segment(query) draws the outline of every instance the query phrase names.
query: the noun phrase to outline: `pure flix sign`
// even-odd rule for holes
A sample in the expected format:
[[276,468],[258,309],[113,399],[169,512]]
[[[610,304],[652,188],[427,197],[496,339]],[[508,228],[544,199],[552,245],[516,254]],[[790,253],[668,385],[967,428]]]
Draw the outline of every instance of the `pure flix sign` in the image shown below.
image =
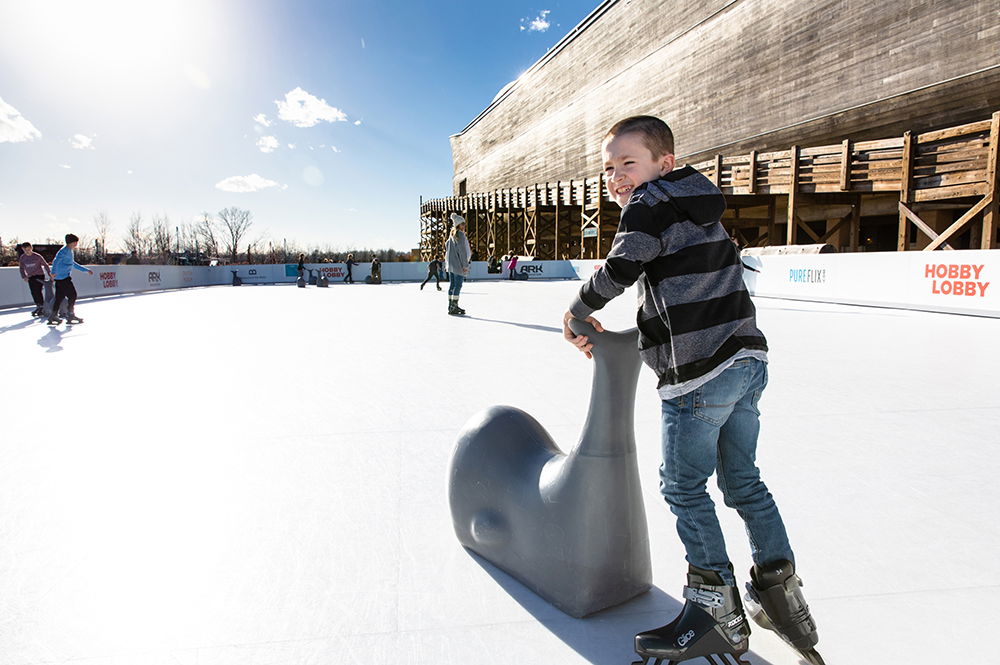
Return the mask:
[[990,282],[985,280],[986,276],[984,272],[985,264],[926,264],[924,268],[924,278],[930,281],[931,293],[954,296],[985,297]]
[[793,269],[789,269],[789,282],[796,283],[826,283],[827,273],[826,269]]

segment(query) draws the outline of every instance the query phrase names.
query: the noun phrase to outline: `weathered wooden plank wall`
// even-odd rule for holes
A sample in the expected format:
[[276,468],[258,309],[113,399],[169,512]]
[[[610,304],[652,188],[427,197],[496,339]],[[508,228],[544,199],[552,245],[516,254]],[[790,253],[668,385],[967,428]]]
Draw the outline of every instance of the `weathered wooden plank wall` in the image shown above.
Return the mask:
[[787,149],[792,144],[809,145],[892,136],[982,119],[1000,106],[1000,4],[993,0],[871,2],[867,0],[711,0],[687,3],[658,0],[620,0],[601,3],[599,17],[552,55],[528,71],[505,96],[452,139],[455,194],[462,180],[469,192],[564,180],[600,171],[598,148],[603,131],[617,119],[640,112],[666,118],[677,134],[677,153],[695,162],[722,151],[728,154]]

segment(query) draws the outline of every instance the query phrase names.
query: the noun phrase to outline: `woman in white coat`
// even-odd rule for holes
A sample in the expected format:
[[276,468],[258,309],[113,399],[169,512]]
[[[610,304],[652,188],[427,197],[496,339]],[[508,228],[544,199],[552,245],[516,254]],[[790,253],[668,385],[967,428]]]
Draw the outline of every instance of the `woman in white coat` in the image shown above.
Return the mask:
[[464,218],[456,213],[451,213],[452,228],[445,246],[445,257],[446,269],[449,274],[449,302],[448,315],[463,315],[467,312],[458,306],[459,296],[464,280],[470,274],[471,260],[471,248],[467,237],[465,233],[466,223]]

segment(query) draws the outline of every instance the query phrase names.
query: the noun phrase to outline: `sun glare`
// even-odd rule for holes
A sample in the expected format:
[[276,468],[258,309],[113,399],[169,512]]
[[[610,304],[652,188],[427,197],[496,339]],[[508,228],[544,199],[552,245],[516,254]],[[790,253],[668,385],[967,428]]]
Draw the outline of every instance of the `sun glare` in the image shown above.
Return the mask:
[[17,43],[17,56],[29,71],[33,69],[51,79],[70,75],[77,84],[104,87],[160,82],[169,77],[184,77],[198,87],[207,87],[208,81],[203,62],[217,43],[213,36],[210,2],[173,1],[149,2],[131,0],[40,0],[20,3],[7,9],[5,32]]

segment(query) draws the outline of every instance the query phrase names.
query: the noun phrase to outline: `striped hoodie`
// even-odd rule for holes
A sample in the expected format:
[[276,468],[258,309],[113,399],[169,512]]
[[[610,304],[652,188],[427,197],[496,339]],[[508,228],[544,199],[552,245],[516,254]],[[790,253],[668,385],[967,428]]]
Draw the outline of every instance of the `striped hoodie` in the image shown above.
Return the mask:
[[659,376],[658,391],[662,400],[682,395],[718,376],[736,360],[747,356],[766,360],[767,342],[755,323],[755,310],[743,281],[743,267],[738,251],[719,220],[726,207],[724,196],[712,182],[689,165],[637,187],[621,214],[621,221],[605,263],[581,289],[569,310],[575,318],[585,319],[638,280],[638,320],[640,356]]

